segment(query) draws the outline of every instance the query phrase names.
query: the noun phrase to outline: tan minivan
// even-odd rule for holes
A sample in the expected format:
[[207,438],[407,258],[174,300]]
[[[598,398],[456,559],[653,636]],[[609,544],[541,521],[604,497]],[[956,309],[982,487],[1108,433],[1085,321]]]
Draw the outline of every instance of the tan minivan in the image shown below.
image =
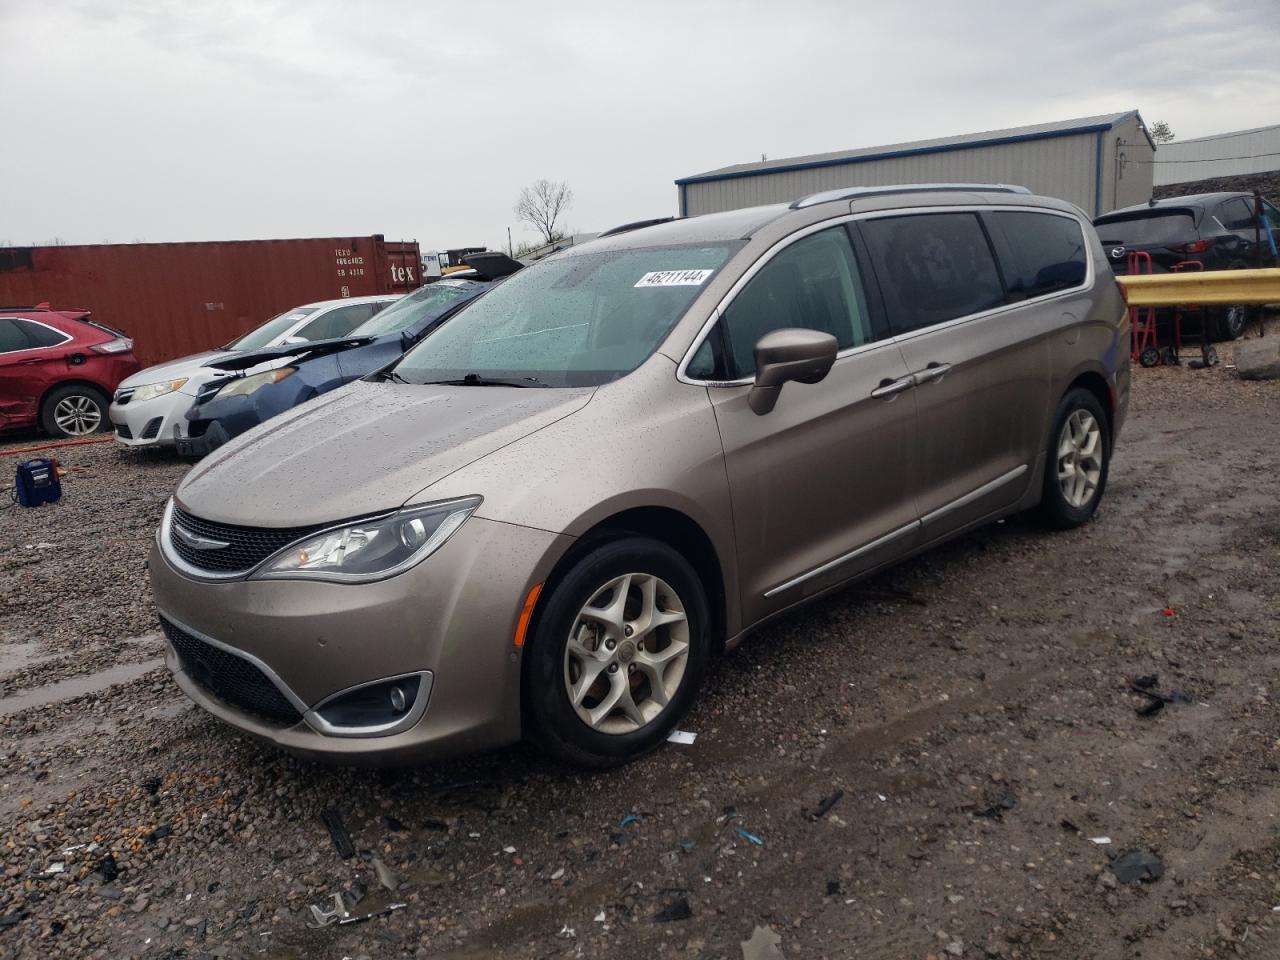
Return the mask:
[[694,700],[711,658],[798,605],[974,527],[1032,507],[1058,529],[1086,523],[1098,506],[1129,395],[1128,322],[1123,300],[1092,227],[1079,208],[1013,186],[930,185],[839,190],[790,203],[621,228],[535,264],[495,287],[384,371],[283,414],[234,440],[192,470],[167,506],[149,566],[172,669],[185,693],[219,718],[295,752],[345,762],[401,763],[532,739],[557,756],[586,766],[619,763],[660,744]]

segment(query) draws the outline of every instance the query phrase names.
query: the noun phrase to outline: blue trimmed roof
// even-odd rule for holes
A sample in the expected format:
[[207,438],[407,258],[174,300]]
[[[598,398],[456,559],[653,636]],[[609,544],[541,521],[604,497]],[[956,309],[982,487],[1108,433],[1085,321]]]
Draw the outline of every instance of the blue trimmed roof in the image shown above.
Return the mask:
[[727,166],[676,180],[677,185],[683,185],[833,166],[1007,144],[1109,130],[1121,122],[1136,117],[1142,122],[1138,110],[1126,112],[942,138]]

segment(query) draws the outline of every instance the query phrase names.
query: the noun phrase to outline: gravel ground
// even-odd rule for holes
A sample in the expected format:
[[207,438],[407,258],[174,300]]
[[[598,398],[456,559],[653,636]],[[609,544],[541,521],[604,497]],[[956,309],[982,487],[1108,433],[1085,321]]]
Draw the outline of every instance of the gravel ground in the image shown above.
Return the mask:
[[[142,562],[164,501],[186,467],[169,459],[125,454],[109,444],[61,450],[69,474],[62,503],[34,511],[0,510],[0,869],[0,957],[744,957],[740,943],[768,926],[786,958],[1151,958],[1280,955],[1280,623],[1280,384],[1238,382],[1225,366],[1201,373],[1182,368],[1135,371],[1135,397],[1102,510],[1085,529],[1052,536],[1019,517],[970,535],[813,606],[756,636],[718,666],[684,727],[698,738],[603,775],[564,770],[523,747],[453,763],[396,771],[349,771],[304,763],[248,740],[188,704],[162,669]],[[358,914],[405,906],[362,924],[311,928],[309,907],[345,890]],[[1135,847],[1159,856],[1164,874],[1149,883],[1120,883],[1108,859]],[[1146,675],[1175,701],[1148,717],[1129,681]],[[319,816],[339,810],[358,852],[341,860]],[[393,893],[378,881],[379,864],[400,883]]]

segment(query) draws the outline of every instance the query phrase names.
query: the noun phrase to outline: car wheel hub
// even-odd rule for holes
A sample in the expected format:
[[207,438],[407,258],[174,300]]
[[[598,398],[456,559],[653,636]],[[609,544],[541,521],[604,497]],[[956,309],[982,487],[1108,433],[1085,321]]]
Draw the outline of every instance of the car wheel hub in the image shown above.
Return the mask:
[[1061,431],[1057,454],[1057,471],[1061,494],[1070,506],[1077,509],[1087,505],[1097,492],[1101,478],[1102,464],[1102,437],[1099,423],[1088,410],[1078,409],[1068,418]]
[[563,674],[566,694],[578,717],[596,732],[617,735],[634,732],[654,721],[665,710],[680,688],[689,658],[689,625],[684,605],[672,586],[651,574],[633,573],[612,579],[595,591],[573,620],[565,650]]
[[97,405],[88,396],[76,395],[63,398],[54,408],[54,420],[58,427],[67,434],[77,436],[90,434],[96,431],[101,423],[101,413]]

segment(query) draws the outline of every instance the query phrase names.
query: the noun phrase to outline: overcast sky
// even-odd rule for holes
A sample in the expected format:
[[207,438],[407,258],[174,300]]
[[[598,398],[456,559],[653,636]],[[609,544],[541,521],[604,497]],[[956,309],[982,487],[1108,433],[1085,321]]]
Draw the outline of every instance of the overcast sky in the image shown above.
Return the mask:
[[120,242],[382,234],[420,241],[428,248],[504,243],[510,225],[518,242],[533,235],[510,212],[522,186],[540,177],[567,181],[576,196],[566,226],[583,231],[676,212],[675,178],[732,163],[949,135],[1140,108],[1146,121],[1167,120],[1180,139],[1280,122],[1280,2],[1276,0],[1010,2],[761,2],[432,3],[419,0],[250,2],[138,0],[0,0],[0,113],[6,144],[0,151],[0,242]]

